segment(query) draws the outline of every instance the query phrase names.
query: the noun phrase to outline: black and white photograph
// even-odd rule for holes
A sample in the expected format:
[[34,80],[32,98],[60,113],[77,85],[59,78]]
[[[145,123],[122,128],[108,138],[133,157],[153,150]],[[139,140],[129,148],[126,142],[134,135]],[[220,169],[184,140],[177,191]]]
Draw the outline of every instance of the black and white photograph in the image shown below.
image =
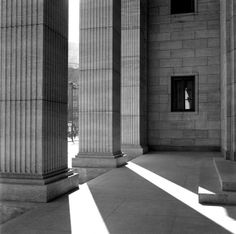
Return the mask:
[[236,0],[0,0],[0,234],[236,234]]

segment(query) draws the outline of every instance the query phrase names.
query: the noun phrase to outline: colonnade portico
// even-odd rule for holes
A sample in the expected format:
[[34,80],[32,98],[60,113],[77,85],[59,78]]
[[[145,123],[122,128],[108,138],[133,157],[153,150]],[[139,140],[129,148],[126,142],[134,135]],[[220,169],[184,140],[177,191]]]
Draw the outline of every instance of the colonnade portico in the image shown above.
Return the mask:
[[[68,0],[55,0],[33,1],[29,0],[17,1],[1,1],[0,3],[1,13],[1,51],[1,131],[0,135],[1,153],[1,171],[0,175],[1,199],[46,202],[78,186],[78,174],[73,174],[67,167],[67,108],[68,26]],[[80,150],[78,156],[73,161],[73,167],[117,167],[125,164],[125,158],[121,151],[120,104],[121,19],[121,2],[116,0],[83,0],[81,4],[81,37],[80,64],[81,68],[80,99]]]
[[147,2],[138,0],[132,1],[123,0],[121,1],[104,1],[80,0],[80,50],[79,105],[79,153],[72,161],[72,166],[79,172],[84,172],[94,168],[98,171],[107,168],[118,167],[125,164],[126,160],[121,151],[130,155],[140,155],[147,151],[147,145],[146,124],[147,126],[146,99],[147,78],[146,69],[146,32]]
[[[78,187],[78,175],[69,170],[67,163],[67,119],[68,19],[68,0],[0,0],[0,122],[0,199],[45,202]],[[167,51],[173,38],[180,40],[177,44],[181,48],[176,52],[169,51],[168,56],[172,54],[183,61],[182,54],[194,57],[196,51],[203,55],[203,49],[199,50],[190,46],[189,53],[181,47],[186,41],[185,35],[189,36],[187,31],[161,34],[155,24],[158,18],[156,11],[159,1],[153,1],[152,16],[156,19],[152,22],[155,27],[146,27],[147,11],[147,0],[80,0],[81,8],[80,21],[80,64],[79,89],[79,145],[78,154],[72,161],[72,166],[75,170],[85,169],[103,169],[119,167],[126,164],[125,153],[138,155],[146,152],[151,143],[159,140],[158,134],[162,131],[163,142],[156,146],[168,146],[169,142],[165,137],[166,129],[161,127],[159,122],[153,121],[156,127],[153,139],[151,139],[152,125],[147,131],[148,113],[157,109],[149,119],[162,115],[161,107],[165,108],[165,115],[173,120],[165,123],[169,132],[166,137],[170,135],[176,116],[167,108],[171,103],[170,97],[171,91],[170,82],[171,78],[169,64],[175,68],[170,57],[164,59],[164,69],[158,67],[154,69],[167,72],[162,77],[164,84],[163,90],[165,102],[148,110],[148,102],[152,99],[157,102],[155,95],[159,93],[159,84],[152,87],[155,93],[147,96],[148,78],[158,83],[161,74],[146,74],[147,61],[157,66],[153,58],[147,59],[147,40],[147,31],[152,34],[155,45],[155,58],[162,51],[158,40],[165,40],[160,35],[168,36],[169,40],[167,44],[162,43]],[[216,77],[221,83],[218,95],[221,105],[221,117],[217,122],[221,143],[216,144],[231,166],[235,160],[236,139],[235,72],[235,15],[236,3],[232,0],[220,0],[221,6],[221,31],[220,46],[208,49],[209,53],[219,48],[221,53],[221,79]],[[203,132],[208,119],[200,119],[194,127],[182,126],[184,118],[180,122],[172,143],[178,148],[178,142],[184,147],[188,146],[183,133]],[[197,104],[204,106],[195,113],[196,119],[200,116],[207,117],[206,107],[210,107],[211,102]],[[194,41],[197,34],[206,37],[208,28],[195,33],[190,34]],[[209,68],[207,64],[204,68],[189,64],[188,69],[194,68],[206,72]],[[217,165],[225,164],[226,160],[221,159]],[[170,12],[165,12],[165,18],[169,20]],[[177,22],[183,29],[183,21]],[[172,20],[167,22],[171,29]],[[198,89],[208,88],[205,84]],[[199,78],[207,79],[199,73]],[[186,68],[179,65],[180,71]],[[212,138],[206,138],[205,142]],[[200,56],[198,61],[202,62]]]

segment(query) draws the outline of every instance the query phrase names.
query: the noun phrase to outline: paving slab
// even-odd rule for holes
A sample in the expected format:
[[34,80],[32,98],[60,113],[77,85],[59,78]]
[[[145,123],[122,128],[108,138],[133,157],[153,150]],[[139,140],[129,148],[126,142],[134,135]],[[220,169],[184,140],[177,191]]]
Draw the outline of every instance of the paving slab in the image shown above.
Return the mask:
[[226,160],[222,158],[214,158],[214,164],[216,168],[216,170],[218,174],[222,190],[227,191],[235,191],[236,193],[236,162],[234,161]]
[[204,213],[206,211],[211,210],[213,206],[204,206],[198,203],[197,189],[201,165],[208,169],[211,164],[213,167],[213,158],[214,154],[206,153],[176,152],[155,152],[138,157],[132,161],[133,165],[139,167],[164,181],[168,181],[172,184],[193,197],[193,201],[185,196],[176,199],[177,191],[173,190],[172,194],[165,192],[165,186],[159,186],[152,183],[140,173],[136,173],[127,166],[122,168],[116,168],[80,186],[80,189],[69,194],[63,196],[47,204],[40,204],[34,209],[32,209],[17,217],[8,221],[0,226],[0,234],[44,234],[70,234],[92,234],[96,233],[101,234],[144,234],[148,233],[153,234],[188,234],[193,233],[200,234],[217,234],[236,233],[226,225],[225,219],[235,226],[236,214],[236,206],[230,206],[226,207],[218,206],[213,207],[222,210],[221,214],[216,212],[216,220]]
[[207,165],[203,165],[201,168],[199,183],[198,192],[199,198],[199,202],[203,204],[212,204],[231,205],[236,205],[236,192],[233,192],[223,191],[221,185],[219,178],[219,176],[215,167],[214,162],[219,161],[217,160],[222,160],[218,158],[213,160],[212,159],[212,163]]

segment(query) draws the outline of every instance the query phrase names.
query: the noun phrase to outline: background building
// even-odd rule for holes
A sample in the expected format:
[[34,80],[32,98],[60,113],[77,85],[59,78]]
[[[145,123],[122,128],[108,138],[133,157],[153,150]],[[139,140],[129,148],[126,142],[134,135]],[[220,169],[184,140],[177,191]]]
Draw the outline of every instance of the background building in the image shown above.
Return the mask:
[[69,41],[68,62],[68,135],[71,139],[72,135],[73,137],[78,136],[78,130],[79,112],[78,93],[79,85],[78,87],[79,75],[79,43]]
[[80,69],[76,68],[69,67],[68,70],[68,132],[69,136],[78,136],[78,131],[79,131],[78,127],[79,115],[79,110],[78,91],[79,88],[78,85],[79,70]]

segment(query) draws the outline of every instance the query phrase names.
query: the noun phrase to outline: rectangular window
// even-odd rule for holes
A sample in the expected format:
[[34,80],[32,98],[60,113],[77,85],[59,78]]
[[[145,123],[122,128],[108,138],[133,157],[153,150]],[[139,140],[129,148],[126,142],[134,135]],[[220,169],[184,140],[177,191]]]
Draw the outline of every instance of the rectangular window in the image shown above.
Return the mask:
[[171,110],[172,112],[183,111],[195,111],[195,76],[174,76],[172,77],[171,78]]
[[195,0],[171,0],[171,14],[176,14],[191,13],[195,12]]

